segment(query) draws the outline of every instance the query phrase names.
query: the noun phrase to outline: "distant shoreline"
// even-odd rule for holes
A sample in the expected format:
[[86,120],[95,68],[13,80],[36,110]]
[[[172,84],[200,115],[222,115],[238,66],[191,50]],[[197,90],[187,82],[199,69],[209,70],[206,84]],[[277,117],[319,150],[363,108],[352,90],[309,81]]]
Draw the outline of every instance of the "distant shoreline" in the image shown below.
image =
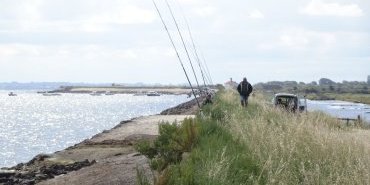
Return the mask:
[[187,94],[191,93],[191,89],[187,87],[180,87],[176,86],[166,87],[150,86],[146,87],[138,87],[118,86],[64,86],[66,87],[61,87],[58,89],[49,91],[45,91],[45,92],[52,93],[94,93],[92,92],[100,93],[104,93],[109,92],[115,94],[130,94],[147,93],[150,91],[154,91],[159,93],[162,94],[171,94],[178,95]]

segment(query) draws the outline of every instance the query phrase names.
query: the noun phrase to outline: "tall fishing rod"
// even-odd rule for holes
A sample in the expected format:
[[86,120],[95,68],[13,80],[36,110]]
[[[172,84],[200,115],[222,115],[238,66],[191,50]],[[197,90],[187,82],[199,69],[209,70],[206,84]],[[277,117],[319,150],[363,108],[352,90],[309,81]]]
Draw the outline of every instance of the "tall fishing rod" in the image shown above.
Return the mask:
[[211,85],[213,85],[213,81],[211,76],[209,70],[206,60],[202,51],[200,52],[203,60],[204,66],[205,64],[206,74],[207,74],[210,81]]
[[167,0],[165,0],[166,3],[171,15],[174,22],[176,26],[177,30],[182,42],[184,48],[186,52],[186,54],[190,63],[193,73],[195,77],[196,82],[199,90],[200,90],[200,88],[197,76],[193,66],[192,61],[189,54],[188,50],[183,37],[177,22],[171,7],[170,6]]
[[212,86],[212,82],[209,74],[206,68],[205,68],[203,63],[205,62],[200,61],[200,65],[202,66],[204,70],[205,76],[210,86],[211,84]]
[[176,53],[178,59],[181,65],[186,77],[189,84],[191,88],[193,94],[196,100],[199,109],[200,108],[201,108],[200,104],[196,96],[195,92],[188,75],[182,61],[178,51],[170,33],[165,22],[159,9],[155,1],[156,0],[152,0],[153,3],[161,20],[169,38],[174,49]]
[[[183,10],[182,10],[181,6],[179,6],[183,16],[183,18],[185,21],[188,31],[192,45],[195,55],[199,68],[201,72],[202,77],[204,85],[204,87],[207,87],[205,78],[202,67],[200,63],[200,59],[196,48],[194,40],[192,34],[189,23],[187,19],[184,14]],[[177,0],[176,2],[178,3]]]
[[195,56],[197,60],[200,71],[202,75],[204,86],[207,87],[206,82],[203,71],[202,66],[200,64],[200,60],[198,54],[197,48],[195,47],[195,43],[193,37],[193,33],[192,35],[191,30],[188,22],[185,16],[184,15],[185,22],[188,29],[189,34],[191,42],[192,43],[195,55]]
[[200,63],[200,60],[196,51],[195,52],[195,57],[196,55],[198,65],[201,72],[202,77],[203,81],[204,87],[207,87],[207,85],[204,73],[202,67]]

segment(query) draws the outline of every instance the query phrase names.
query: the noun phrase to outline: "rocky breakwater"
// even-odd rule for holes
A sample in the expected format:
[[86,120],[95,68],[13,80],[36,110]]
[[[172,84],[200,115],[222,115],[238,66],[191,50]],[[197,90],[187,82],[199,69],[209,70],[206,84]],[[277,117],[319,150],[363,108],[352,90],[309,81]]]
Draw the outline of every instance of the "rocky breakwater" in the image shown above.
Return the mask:
[[0,184],[10,185],[13,184],[24,184],[31,185],[40,182],[44,180],[49,179],[62,174],[66,174],[69,172],[78,170],[84,167],[89,166],[97,162],[95,160],[89,161],[90,160],[76,161],[59,161],[55,158],[50,155],[39,154],[27,163],[21,163],[13,167],[9,168],[2,168],[0,171]]
[[[160,113],[162,115],[191,115],[196,114],[199,108],[198,107],[196,99],[193,99],[189,101],[178,105],[176,106],[165,110]],[[200,105],[203,105],[206,99],[206,97],[202,96],[203,97],[198,97],[198,102],[199,100]]]

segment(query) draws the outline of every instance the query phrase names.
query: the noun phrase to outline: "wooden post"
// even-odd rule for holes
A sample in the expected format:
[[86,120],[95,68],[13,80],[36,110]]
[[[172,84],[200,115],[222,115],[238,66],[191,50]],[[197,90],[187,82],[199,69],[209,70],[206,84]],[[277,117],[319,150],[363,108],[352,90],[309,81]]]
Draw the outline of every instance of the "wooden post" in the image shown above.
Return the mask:
[[358,124],[360,125],[362,122],[361,116],[359,114],[357,118],[358,118]]

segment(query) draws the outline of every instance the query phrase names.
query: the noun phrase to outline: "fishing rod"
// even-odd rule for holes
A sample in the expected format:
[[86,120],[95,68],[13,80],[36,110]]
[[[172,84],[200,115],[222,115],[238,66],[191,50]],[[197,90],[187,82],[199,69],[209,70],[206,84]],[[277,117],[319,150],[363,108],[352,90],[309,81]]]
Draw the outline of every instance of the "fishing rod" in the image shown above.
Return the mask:
[[194,50],[198,65],[201,72],[202,77],[203,81],[205,87],[207,87],[205,77],[203,71],[203,70],[200,64],[200,60],[195,46],[191,33],[189,26],[188,29],[192,43]]
[[179,4],[177,0],[176,2],[181,11],[183,18],[185,21],[188,31],[194,52],[195,57],[198,64],[199,68],[201,72],[202,77],[204,85],[204,87],[207,87],[205,78],[202,67],[200,63],[200,59],[195,44],[190,27],[190,25],[185,15],[183,10]]
[[195,77],[195,78],[199,91],[201,90],[199,84],[197,76],[193,66],[192,61],[189,54],[188,50],[183,37],[177,22],[171,7],[170,6],[167,0],[165,0],[166,3],[171,15],[174,22],[176,26],[177,30],[182,42],[184,48],[186,52],[187,57],[190,63],[193,73]]
[[175,51],[178,59],[181,65],[186,77],[189,84],[191,88],[193,94],[196,100],[199,109],[200,108],[201,108],[200,104],[196,96],[195,92],[188,75],[182,61],[178,51],[171,35],[164,20],[160,11],[155,1],[156,0],[152,0],[153,3],[160,18],[166,31],[168,36]]
[[206,75],[207,74],[210,81],[211,85],[213,85],[213,81],[211,76],[209,70],[206,60],[202,51],[200,51],[203,61],[206,71]]
[[197,53],[195,49],[195,46],[193,42],[193,46],[195,51],[195,57],[196,55],[198,65],[201,72],[202,77],[204,85],[204,87],[208,87],[207,86],[205,78],[202,67],[200,63],[200,60]]

